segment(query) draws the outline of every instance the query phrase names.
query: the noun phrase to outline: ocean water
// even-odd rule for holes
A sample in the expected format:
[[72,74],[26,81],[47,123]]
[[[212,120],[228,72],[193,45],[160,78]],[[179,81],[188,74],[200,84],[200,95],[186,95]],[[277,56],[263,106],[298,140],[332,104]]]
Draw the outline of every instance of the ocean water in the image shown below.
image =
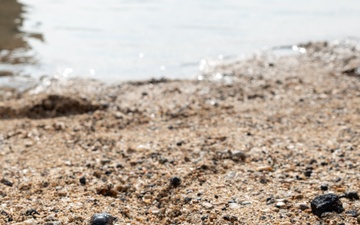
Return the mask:
[[204,62],[226,60],[269,47],[295,44],[309,41],[342,39],[348,37],[360,37],[360,0],[306,0],[300,1],[286,0],[254,0],[250,1],[230,0],[91,0],[84,1],[76,0],[1,0],[0,5],[0,76],[15,75],[36,80],[46,76],[79,77],[93,78],[108,82],[146,79],[163,77],[185,79],[192,79],[200,73]]

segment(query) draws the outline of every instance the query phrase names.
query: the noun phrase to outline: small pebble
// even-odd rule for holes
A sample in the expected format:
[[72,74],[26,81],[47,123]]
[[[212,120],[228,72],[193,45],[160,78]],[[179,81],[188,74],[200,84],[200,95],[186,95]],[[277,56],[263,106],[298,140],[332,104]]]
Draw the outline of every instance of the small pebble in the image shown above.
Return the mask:
[[100,213],[98,214],[94,214],[91,219],[90,224],[91,225],[113,225],[115,218],[109,214],[105,213]]
[[327,191],[328,189],[328,185],[326,184],[321,184],[320,189],[324,191]]
[[240,207],[238,204],[233,202],[234,203],[229,203],[229,207],[233,209],[237,208],[241,208]]
[[354,191],[350,191],[352,192],[347,192],[345,193],[345,197],[349,199],[350,200],[359,200],[360,199],[358,193]]
[[4,184],[4,185],[12,187],[13,183],[12,182],[8,180],[3,178],[3,179],[0,180],[0,183]]
[[232,153],[231,151],[231,156],[232,160],[237,162],[241,161],[245,161],[246,157],[245,153],[241,151],[233,151]]
[[283,209],[287,208],[285,203],[283,202],[277,202],[275,205],[275,207],[282,209]]
[[270,166],[261,166],[256,169],[256,170],[260,172],[263,171],[269,171],[269,172],[273,171],[273,168]]
[[273,196],[271,196],[266,199],[266,203],[267,205],[275,203],[275,200]]
[[181,179],[175,176],[175,177],[170,178],[170,184],[175,187],[179,186],[181,183]]
[[344,192],[347,190],[343,187],[338,187],[334,189],[338,192]]
[[203,221],[208,219],[208,215],[205,215],[201,217],[202,222]]
[[207,202],[203,202],[202,205],[204,208],[208,209],[212,209],[213,207],[213,205],[212,204]]
[[30,209],[28,210],[27,210],[25,214],[28,216],[34,216],[35,214],[40,215],[40,213],[34,209]]
[[46,222],[42,225],[61,225],[63,224],[59,221],[48,221],[50,222]]
[[79,181],[82,185],[86,185],[86,178],[85,177],[81,177],[79,180]]
[[310,169],[306,169],[306,172],[305,170],[304,174],[306,177],[311,177],[312,173],[312,170]]
[[261,215],[260,220],[266,220],[266,216],[262,216]]
[[184,199],[184,203],[187,204],[191,202],[192,198],[190,197],[185,197]]
[[357,211],[358,210],[349,210],[345,212],[345,214],[353,217],[357,217],[359,215]]
[[322,214],[328,212],[335,212],[340,213],[344,211],[344,209],[340,200],[338,196],[334,194],[326,194],[315,197],[311,202],[311,207],[313,214],[318,215],[316,216],[321,217]]
[[252,203],[249,201],[244,201],[239,204],[243,205],[250,205]]

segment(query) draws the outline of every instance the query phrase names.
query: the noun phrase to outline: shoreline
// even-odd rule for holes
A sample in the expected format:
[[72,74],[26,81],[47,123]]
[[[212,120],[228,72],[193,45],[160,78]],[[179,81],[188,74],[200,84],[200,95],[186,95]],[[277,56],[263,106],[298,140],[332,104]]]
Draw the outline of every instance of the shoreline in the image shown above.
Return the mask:
[[[360,218],[346,213],[350,210],[360,211],[360,200],[340,199],[346,211],[327,214],[321,219],[310,211],[310,203],[313,198],[324,193],[335,193],[339,195],[349,191],[360,191],[358,171],[360,164],[360,77],[358,72],[360,65],[360,50],[355,47],[318,42],[299,46],[306,49],[306,53],[277,58],[261,55],[215,68],[201,80],[157,80],[106,85],[98,81],[70,80],[65,83],[55,82],[44,90],[3,95],[0,100],[0,158],[2,175],[1,192],[0,221],[9,224],[87,224],[94,213],[108,212],[117,218],[116,224],[302,224],[306,222],[316,224],[321,221],[331,224],[357,224]],[[169,180],[174,177],[180,178],[180,184],[172,185]],[[329,191],[320,190],[322,184],[328,184]]]

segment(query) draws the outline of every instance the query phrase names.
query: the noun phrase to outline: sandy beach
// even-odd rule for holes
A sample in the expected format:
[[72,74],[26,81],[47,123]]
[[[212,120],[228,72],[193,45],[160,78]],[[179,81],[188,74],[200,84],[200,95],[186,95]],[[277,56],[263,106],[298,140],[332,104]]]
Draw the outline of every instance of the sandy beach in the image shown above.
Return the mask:
[[2,89],[0,97],[0,188],[0,224],[44,224],[49,225],[88,224],[93,213],[106,212],[117,218],[114,224],[317,224],[359,224],[360,200],[345,198],[340,198],[344,211],[326,213],[321,217],[314,215],[309,204],[317,196],[327,193],[334,193],[340,196],[350,192],[360,192],[360,184],[360,50],[350,44],[331,44],[322,42],[299,45],[307,53],[273,57],[262,53],[243,60],[221,65],[204,75],[201,80],[152,80],[108,85],[97,81],[75,79],[64,82],[54,80],[50,86],[44,88],[40,85],[23,93]]

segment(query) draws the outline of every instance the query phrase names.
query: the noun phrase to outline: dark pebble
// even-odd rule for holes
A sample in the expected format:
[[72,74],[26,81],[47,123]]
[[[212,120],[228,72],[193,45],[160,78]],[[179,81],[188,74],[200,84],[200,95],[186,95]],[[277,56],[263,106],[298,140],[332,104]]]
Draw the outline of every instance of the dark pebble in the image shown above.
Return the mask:
[[79,180],[79,181],[82,185],[86,185],[86,178],[85,177],[81,177]]
[[1,183],[7,186],[8,186],[12,187],[13,185],[13,183],[12,182],[8,180],[3,178],[3,179],[0,180]]
[[201,217],[202,222],[203,221],[208,219],[208,215],[205,215]]
[[231,151],[231,156],[232,160],[236,162],[245,161],[246,159],[246,154],[244,152],[237,150],[232,152]]
[[350,200],[359,200],[360,199],[358,193],[353,191],[349,192],[347,192],[345,193],[345,197],[349,199]]
[[191,202],[192,198],[190,197],[185,197],[184,199],[184,203],[187,204]]
[[328,212],[335,212],[340,213],[344,211],[344,209],[340,200],[338,196],[334,194],[326,194],[315,197],[311,202],[311,207],[313,214],[318,215],[316,216],[321,217],[322,214]]
[[266,199],[266,204],[269,205],[275,203],[275,200],[273,196],[271,196]]
[[181,179],[177,177],[174,177],[170,178],[170,184],[175,187],[179,186],[181,183]]
[[116,168],[124,168],[122,164],[118,164],[117,163]]
[[359,215],[357,211],[355,210],[349,210],[345,212],[345,214],[353,217],[357,217]]
[[100,213],[98,214],[94,214],[91,219],[90,224],[91,225],[113,225],[115,218],[109,214],[105,213]]
[[306,169],[306,172],[305,170],[304,174],[306,177],[311,177],[312,171],[311,169]]
[[164,158],[160,158],[159,161],[160,164],[165,164],[167,161],[168,163],[168,159]]
[[40,213],[34,209],[30,209],[28,210],[27,210],[25,214],[28,216],[34,216],[35,214],[40,215]]
[[63,224],[59,221],[48,221],[50,222],[46,222],[42,225],[61,225]]
[[328,190],[328,185],[326,184],[322,184],[320,187],[321,190],[326,191]]

